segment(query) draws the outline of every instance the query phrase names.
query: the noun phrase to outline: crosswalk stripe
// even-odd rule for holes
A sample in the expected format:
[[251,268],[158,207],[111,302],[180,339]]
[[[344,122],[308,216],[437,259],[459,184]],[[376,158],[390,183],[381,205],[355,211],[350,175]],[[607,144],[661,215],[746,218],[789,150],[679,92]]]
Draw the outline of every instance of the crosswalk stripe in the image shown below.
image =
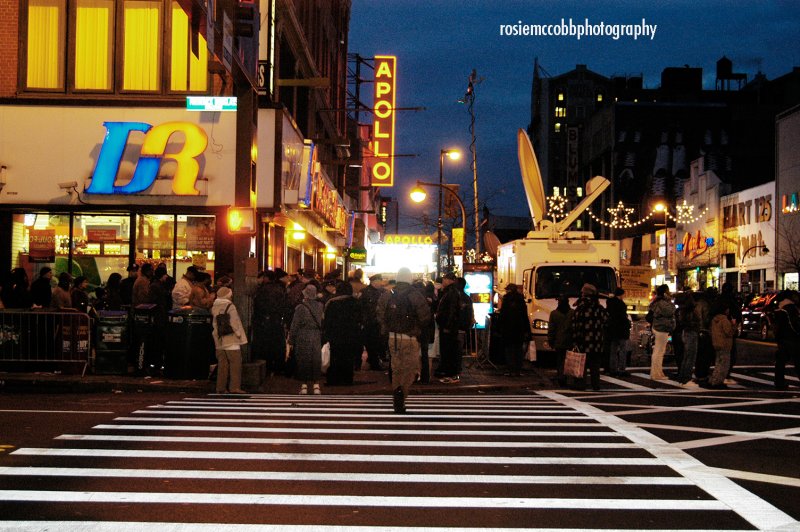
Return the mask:
[[124,458],[210,459],[219,460],[305,461],[386,463],[481,464],[531,465],[597,465],[620,466],[645,466],[662,465],[661,461],[655,458],[557,457],[529,457],[409,455],[310,453],[245,452],[154,450],[130,449],[88,449],[66,448],[21,448],[10,453],[13,455]]
[[559,476],[509,475],[407,474],[302,472],[261,471],[247,471],[136,469],[67,468],[45,467],[0,467],[0,476],[43,476],[72,477],[127,478],[150,478],[232,480],[264,480],[314,482],[320,481],[343,482],[397,482],[420,483],[532,484],[585,484],[686,486],[693,484],[683,477],[617,476]]
[[[92,428],[102,430],[160,431],[173,430],[177,431],[218,432],[244,432],[263,433],[290,432],[324,434],[337,434],[341,433],[358,434],[385,434],[389,435],[418,434],[447,435],[460,434],[456,431],[407,431],[399,430],[371,431],[367,432],[360,429],[353,429],[348,431],[337,429],[326,430],[322,429],[278,429],[267,427],[241,427],[219,426],[173,425],[125,425],[99,424]],[[529,431],[523,434],[529,436],[569,436],[592,437],[622,437],[613,431]],[[495,435],[517,435],[521,433],[495,431]],[[484,435],[479,431],[468,431],[478,435]]]
[[[408,425],[419,426],[419,421],[409,421],[407,415],[400,418],[396,416],[390,416],[386,419],[376,419],[370,416],[366,422],[361,420],[365,418],[347,419],[305,419],[287,419],[287,416],[279,416],[281,419],[272,419],[274,416],[267,412],[221,412],[174,410],[138,410],[132,413],[147,416],[159,416],[163,415],[188,416],[199,415],[212,417],[217,416],[236,416],[262,419],[253,419],[252,422],[262,423],[266,422],[273,423],[303,425],[356,425],[368,423],[372,425]],[[510,427],[551,427],[555,425],[562,427],[602,426],[595,421],[583,416],[571,416],[567,419],[581,420],[581,423],[573,422],[566,423],[559,420],[564,417],[557,419],[558,423],[524,422],[515,420],[507,421],[443,421],[437,418],[436,425],[449,426]],[[247,421],[236,419],[231,419],[227,421],[238,423],[246,423]],[[216,422],[223,420],[217,419],[212,419]],[[544,419],[553,419],[551,416]],[[184,417],[175,419],[188,419]]]
[[[196,422],[263,424],[277,423],[283,425],[329,425],[338,426],[342,425],[395,426],[407,426],[420,427],[419,421],[371,421],[365,420],[351,421],[329,420],[291,420],[287,419],[271,420],[267,414],[256,414],[263,419],[204,417],[132,417],[124,416],[116,417],[113,421],[146,421],[181,422],[185,423]],[[521,423],[460,422],[445,422],[437,421],[435,426],[471,426],[494,427],[563,427],[606,428],[586,417],[584,422],[545,423],[541,422]],[[453,430],[446,433],[493,435],[493,431],[457,431]],[[403,430],[398,433],[409,434],[413,433],[436,434],[437,431],[420,430],[422,431]],[[382,429],[363,429],[365,433],[387,433]],[[510,434],[525,435],[525,431],[507,431]],[[176,415],[186,416],[187,412],[175,412]],[[170,412],[147,412],[153,415]],[[336,432],[343,432],[349,429],[338,428]],[[227,415],[223,413],[212,413],[208,415]],[[505,431],[496,431],[499,435],[507,432]],[[283,426],[275,430],[287,430]]]
[[[154,530],[170,532],[219,532],[220,528],[224,528],[225,532],[452,532],[453,528],[449,526],[442,527],[396,526],[319,525],[255,524],[185,523],[163,522],[144,522],[48,521],[19,521],[14,523],[13,532],[39,532],[53,530],[61,532],[140,532],[144,530]],[[586,528],[502,528],[502,532],[585,532]],[[675,529],[624,529],[630,532],[675,532]],[[487,528],[458,527],[459,532],[485,532]],[[736,530],[716,529],[690,529],[694,532],[737,532]]]
[[[421,414],[414,411],[413,406],[408,405],[409,411],[404,417],[412,419],[489,419],[494,420],[501,419],[505,420],[564,419],[585,419],[580,415],[506,415],[502,416],[461,414]],[[277,412],[267,407],[252,407],[247,410],[267,412],[273,417],[324,417],[332,414],[332,412],[319,410],[312,412]],[[398,418],[388,406],[385,415],[381,412],[373,413],[346,413],[336,412],[336,416],[340,418],[357,419],[382,417],[394,419]],[[187,410],[192,411],[198,407],[192,406],[170,405],[169,407],[157,405],[149,408],[156,410],[169,408],[179,410]],[[238,407],[210,406],[205,408],[209,410],[240,411],[246,407]]]
[[640,385],[620,379],[616,378],[606,375],[601,375],[601,380],[609,383],[633,390],[642,391],[651,391],[654,389],[652,388]]
[[735,378],[739,380],[746,380],[752,382],[773,386],[775,382],[768,380],[762,379],[755,377],[738,373],[731,373],[730,375]]
[[279,445],[328,445],[386,447],[421,447],[466,448],[508,448],[515,449],[524,448],[537,449],[557,448],[592,449],[607,448],[612,449],[635,448],[635,445],[628,443],[546,442],[500,441],[470,441],[436,440],[432,441],[420,440],[370,440],[348,439],[303,439],[281,438],[250,438],[212,437],[143,436],[83,435],[65,434],[55,438],[59,440],[82,441],[150,442],[173,443],[217,443]]
[[548,498],[451,497],[385,496],[368,496],[328,495],[322,497],[312,495],[267,494],[190,493],[126,492],[82,492],[31,490],[0,490],[0,500],[28,502],[60,502],[77,503],[81,502],[136,503],[154,504],[167,501],[171,504],[220,504],[306,506],[333,506],[419,508],[482,508],[505,509],[551,509],[555,508],[595,510],[603,509],[624,510],[672,510],[697,511],[730,510],[727,506],[716,500],[672,499]]
[[650,375],[643,373],[632,373],[632,375],[641,378],[667,385],[683,389],[683,385],[678,382],[673,380],[667,379],[654,380],[650,378]]
[[[200,406],[208,408],[222,405],[223,408],[268,408],[270,412],[318,412],[322,411],[330,413],[342,410],[349,412],[351,408],[338,405],[315,404],[282,405],[268,405],[264,403],[237,403],[215,402],[191,402],[192,406]],[[562,407],[533,407],[506,409],[480,408],[454,408],[420,404],[409,404],[405,406],[424,412],[432,411],[441,412],[481,413],[485,415],[515,413],[569,413],[573,411]],[[393,412],[393,407],[388,401],[384,404],[376,405],[362,405],[362,411],[373,412]],[[174,401],[166,404],[176,404]]]

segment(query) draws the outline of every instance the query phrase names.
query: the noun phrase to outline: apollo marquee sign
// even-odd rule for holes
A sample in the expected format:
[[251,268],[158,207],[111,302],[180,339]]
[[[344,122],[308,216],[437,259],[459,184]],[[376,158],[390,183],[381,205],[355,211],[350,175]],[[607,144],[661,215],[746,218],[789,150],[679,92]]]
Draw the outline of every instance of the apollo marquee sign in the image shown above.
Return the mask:
[[374,113],[372,149],[374,160],[372,165],[370,182],[371,186],[393,186],[394,176],[395,134],[396,73],[396,56],[375,56],[375,70],[373,115]]

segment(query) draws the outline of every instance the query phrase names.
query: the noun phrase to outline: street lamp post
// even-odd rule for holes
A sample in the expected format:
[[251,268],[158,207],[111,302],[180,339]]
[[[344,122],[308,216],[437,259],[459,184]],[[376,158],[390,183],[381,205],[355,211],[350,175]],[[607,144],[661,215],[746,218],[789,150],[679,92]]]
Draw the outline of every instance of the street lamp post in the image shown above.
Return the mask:
[[[442,183],[436,183],[417,181],[416,185],[411,191],[410,196],[413,201],[419,203],[425,200],[427,196],[423,186],[438,187],[440,198],[443,190],[449,192],[455,199],[459,205],[461,212],[463,233],[466,237],[466,212],[464,204],[462,200],[454,190]],[[441,260],[440,261],[441,239],[441,214],[439,220],[438,246],[439,254],[437,257],[437,278],[439,277]]]
[[442,231],[443,223],[442,219],[443,205],[443,198],[442,189],[445,188],[443,180],[443,172],[445,155],[452,160],[458,160],[461,155],[460,151],[453,149],[440,149],[439,173],[438,208],[437,231],[437,265],[436,272],[437,278],[440,276],[441,264],[440,260],[442,240]]
[[740,256],[739,266],[740,270],[739,289],[741,292],[742,288],[742,276],[747,273],[746,267],[744,263],[745,259],[750,251],[757,249],[763,248],[765,254],[769,253],[769,248],[765,245],[761,244],[759,245],[754,245],[745,250]]

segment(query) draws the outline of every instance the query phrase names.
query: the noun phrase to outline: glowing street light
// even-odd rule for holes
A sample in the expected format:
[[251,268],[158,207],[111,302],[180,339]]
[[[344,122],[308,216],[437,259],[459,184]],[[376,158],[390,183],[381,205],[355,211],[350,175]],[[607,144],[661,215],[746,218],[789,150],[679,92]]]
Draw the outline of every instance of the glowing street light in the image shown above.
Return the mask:
[[[466,210],[463,202],[456,192],[447,185],[420,181],[417,181],[416,185],[410,193],[410,197],[414,202],[419,203],[425,200],[427,196],[426,191],[421,187],[426,186],[439,188],[440,194],[443,190],[449,192],[455,199],[459,205],[461,211],[463,232],[464,238],[466,235]],[[439,242],[438,252],[440,253],[441,235],[441,216],[439,219],[439,230],[438,234]],[[437,254],[437,278],[439,277],[441,260]]]
[[[453,161],[461,159],[461,152],[457,149],[440,149],[439,174],[439,181],[438,208],[437,231],[437,252],[440,253],[442,234],[442,221],[443,201],[442,188],[444,188],[443,173],[444,159],[446,157]],[[438,261],[436,271],[437,279],[440,275],[441,265]]]

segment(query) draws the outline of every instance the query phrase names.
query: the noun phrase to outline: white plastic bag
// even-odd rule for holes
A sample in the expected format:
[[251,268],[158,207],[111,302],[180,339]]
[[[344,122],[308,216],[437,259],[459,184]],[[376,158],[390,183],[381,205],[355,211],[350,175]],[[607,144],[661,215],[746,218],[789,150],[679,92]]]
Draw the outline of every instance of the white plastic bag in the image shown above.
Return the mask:
[[534,362],[537,360],[537,355],[536,344],[534,340],[529,340],[525,358],[527,361]]
[[330,364],[330,343],[326,342],[321,349],[321,355],[322,363],[321,368],[323,373],[326,372]]

